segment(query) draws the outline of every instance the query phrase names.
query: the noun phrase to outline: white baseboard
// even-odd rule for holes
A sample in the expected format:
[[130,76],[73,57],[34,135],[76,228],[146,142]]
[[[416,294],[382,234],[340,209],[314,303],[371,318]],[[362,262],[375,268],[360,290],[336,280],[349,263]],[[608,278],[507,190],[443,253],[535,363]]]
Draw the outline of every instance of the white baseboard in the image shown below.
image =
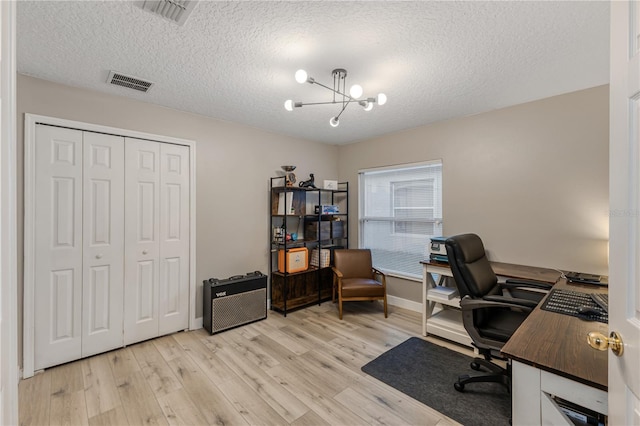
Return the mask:
[[192,330],[196,330],[202,328],[203,328],[203,317],[196,317],[194,321],[194,328],[192,328]]
[[[422,304],[418,302],[412,301],[410,300],[388,295],[387,298],[387,303],[390,305],[395,306],[416,312],[422,312]],[[203,327],[203,317],[195,318],[195,328],[192,328],[195,330]],[[270,298],[267,302],[267,311],[270,307]]]
[[422,303],[406,299],[401,298],[394,296],[387,295],[387,304],[395,306],[417,312],[422,312],[423,307]]

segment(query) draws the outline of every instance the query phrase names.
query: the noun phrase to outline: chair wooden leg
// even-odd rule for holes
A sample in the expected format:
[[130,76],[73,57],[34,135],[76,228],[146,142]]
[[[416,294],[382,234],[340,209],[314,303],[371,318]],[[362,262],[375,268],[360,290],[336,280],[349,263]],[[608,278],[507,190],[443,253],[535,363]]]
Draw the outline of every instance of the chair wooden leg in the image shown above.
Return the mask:
[[384,300],[384,313],[386,319],[388,317],[387,302],[387,298],[385,293]]
[[343,316],[343,310],[342,299],[340,296],[338,301],[339,307],[339,319],[342,320]]
[[332,302],[335,303],[336,301],[336,290],[337,286],[336,279],[335,275],[333,276],[332,285]]

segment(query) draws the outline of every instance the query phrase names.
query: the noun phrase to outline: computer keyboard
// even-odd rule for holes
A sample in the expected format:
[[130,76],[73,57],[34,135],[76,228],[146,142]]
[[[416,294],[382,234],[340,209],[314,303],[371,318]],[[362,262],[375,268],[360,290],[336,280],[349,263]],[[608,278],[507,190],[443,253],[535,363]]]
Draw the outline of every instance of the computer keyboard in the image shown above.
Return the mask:
[[590,296],[593,301],[606,312],[608,312],[608,293],[592,293]]
[[[575,291],[563,289],[552,289],[541,306],[541,309],[565,315],[577,317],[585,320],[602,322],[603,323],[608,323],[608,311],[596,303],[589,293]],[[593,312],[581,312],[581,308],[592,308]]]

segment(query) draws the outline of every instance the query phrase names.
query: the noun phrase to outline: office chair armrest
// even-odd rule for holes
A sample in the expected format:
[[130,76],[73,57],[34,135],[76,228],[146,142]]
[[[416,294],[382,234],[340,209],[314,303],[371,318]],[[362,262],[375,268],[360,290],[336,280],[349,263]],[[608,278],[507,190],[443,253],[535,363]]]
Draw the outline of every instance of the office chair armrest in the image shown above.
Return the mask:
[[513,288],[532,288],[548,290],[552,288],[553,284],[548,283],[539,281],[519,279],[508,279],[504,282],[499,283],[502,287]]
[[497,302],[502,303],[512,303],[521,306],[529,307],[534,308],[537,306],[538,302],[526,299],[509,297],[502,296],[496,295],[490,295],[489,296],[485,296],[482,300]]
[[[527,303],[521,304],[524,300],[520,299],[504,298],[508,302],[479,299],[473,299],[466,295],[460,302],[460,306],[463,311],[475,310],[485,308],[513,308],[531,312],[535,306],[528,306]],[[500,298],[500,296],[490,296],[488,297]],[[525,300],[524,302],[530,302]],[[513,303],[517,301],[519,303]]]

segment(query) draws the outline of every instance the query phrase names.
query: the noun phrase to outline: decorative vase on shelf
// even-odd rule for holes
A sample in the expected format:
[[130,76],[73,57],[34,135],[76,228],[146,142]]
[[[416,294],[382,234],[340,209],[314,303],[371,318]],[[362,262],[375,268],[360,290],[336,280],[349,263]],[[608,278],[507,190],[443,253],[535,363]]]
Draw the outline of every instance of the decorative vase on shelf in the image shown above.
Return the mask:
[[286,165],[280,167],[283,169],[285,172],[285,178],[286,186],[289,187],[293,186],[293,185],[296,181],[296,177],[294,173],[293,172],[296,168],[296,166]]

